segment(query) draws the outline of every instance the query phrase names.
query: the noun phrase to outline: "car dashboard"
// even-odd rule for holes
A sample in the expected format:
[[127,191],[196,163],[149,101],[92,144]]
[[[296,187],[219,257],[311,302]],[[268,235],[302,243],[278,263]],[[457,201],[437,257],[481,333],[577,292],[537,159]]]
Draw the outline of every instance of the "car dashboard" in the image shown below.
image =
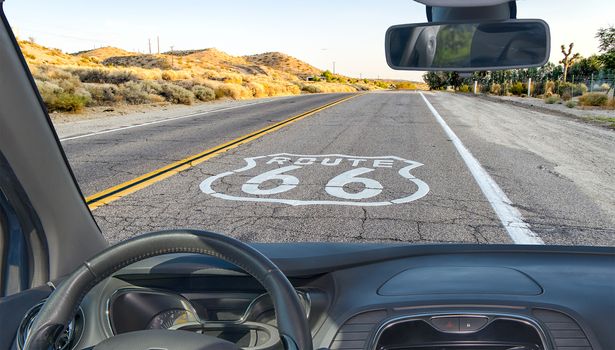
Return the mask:
[[[608,248],[490,246],[415,246],[293,243],[289,244],[257,244],[253,245],[270,257],[285,273],[297,291],[309,321],[315,349],[354,350],[584,350],[615,349],[615,250]],[[229,340],[246,349],[280,349],[272,301],[257,281],[234,266],[212,257],[186,254],[176,254],[151,258],[125,268],[101,283],[87,294],[74,321],[66,332],[65,349],[91,347],[113,335],[144,329],[167,329],[195,331]],[[14,345],[17,349],[30,320],[37,312],[30,312],[23,321]]]

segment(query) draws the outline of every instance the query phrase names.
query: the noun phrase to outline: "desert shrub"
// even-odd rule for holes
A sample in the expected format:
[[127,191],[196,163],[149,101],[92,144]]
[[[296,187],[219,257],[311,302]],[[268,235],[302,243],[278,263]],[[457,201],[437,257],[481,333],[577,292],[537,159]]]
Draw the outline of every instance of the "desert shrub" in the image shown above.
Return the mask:
[[228,84],[241,84],[244,82],[242,76],[238,74],[233,74],[226,76],[222,81]]
[[602,93],[588,93],[579,97],[579,103],[583,106],[606,106],[608,102],[608,96]]
[[167,81],[171,81],[184,80],[192,78],[192,76],[189,72],[185,71],[167,70],[161,72],[161,79]]
[[191,88],[193,93],[196,98],[202,101],[210,101],[215,99],[216,98],[215,91],[211,88],[205,86],[199,85],[195,85]]
[[131,71],[127,70],[94,69],[77,69],[73,71],[79,78],[81,82],[88,83],[104,83],[115,84],[117,85],[131,81],[134,81],[138,79]]
[[58,92],[60,93],[45,96],[43,99],[46,105],[48,110],[51,112],[57,111],[62,112],[79,112],[88,104],[89,100],[87,96],[81,95],[77,95],[72,93],[64,92]]
[[233,84],[221,83],[215,87],[215,93],[217,98],[221,98],[228,97],[234,99],[247,99],[252,97],[252,91],[246,87],[241,85]]
[[355,88],[358,91],[369,91],[375,89],[370,85],[362,83],[355,83],[350,85]]
[[610,85],[608,83],[604,83],[600,85],[600,90],[606,91],[610,90]]
[[492,84],[490,89],[490,93],[496,95],[500,95],[502,91],[501,89],[501,85],[496,83],[494,84]]
[[608,101],[607,106],[607,107],[611,109],[615,109],[615,98],[612,98]]
[[559,95],[553,94],[545,99],[545,103],[548,104],[554,104],[560,101],[560,99]]
[[[35,80],[37,86],[42,99],[49,112],[77,112],[82,110],[92,99],[90,93],[81,87],[73,88],[71,84],[68,84],[64,81],[45,81]],[[64,84],[72,89],[67,90],[61,86]]]
[[118,94],[126,103],[131,104],[142,104],[154,102],[156,98],[154,94],[148,93],[141,82],[129,82],[119,86]]
[[304,84],[303,86],[302,84],[301,90],[308,93],[322,93],[323,91],[319,86],[312,84]]
[[564,101],[569,101],[572,97],[572,93],[568,91],[564,91],[561,95],[561,99]]
[[126,84],[131,84],[138,85],[139,88],[149,94],[153,94],[158,95],[162,93],[163,89],[162,84],[156,81],[149,81],[145,80],[147,81],[131,82],[130,82]]
[[582,93],[580,94],[584,94],[587,93],[588,89],[587,85],[583,83],[581,83],[577,85],[579,91],[580,90]]
[[116,102],[121,98],[119,89],[117,85],[111,84],[104,84],[84,83],[83,86],[86,91],[91,95],[90,105],[107,105],[112,104]]
[[577,103],[577,102],[570,100],[572,101],[567,101],[565,104],[565,106],[569,108],[573,108],[576,107]]
[[466,85],[468,84],[464,84],[459,87],[459,92],[466,93],[470,92],[470,86]]
[[189,105],[194,102],[195,95],[191,91],[184,88],[180,86],[170,83],[162,84],[162,90],[160,94],[162,96],[168,101],[172,103],[179,104],[184,104]]
[[398,82],[400,83],[396,83],[395,87],[399,90],[401,89],[408,90],[415,90],[417,89],[416,84],[415,84],[411,82]]
[[523,83],[519,82],[515,82],[517,83],[512,84],[509,89],[509,92],[514,95],[520,95],[526,90],[524,87]]
[[556,85],[554,81],[547,81],[544,86],[544,90],[543,94],[547,97],[549,97],[554,94],[554,92]]
[[262,97],[269,96],[269,94],[265,87],[265,85],[260,83],[254,82],[250,82],[246,84],[246,87],[250,89],[252,91],[252,95],[255,97]]

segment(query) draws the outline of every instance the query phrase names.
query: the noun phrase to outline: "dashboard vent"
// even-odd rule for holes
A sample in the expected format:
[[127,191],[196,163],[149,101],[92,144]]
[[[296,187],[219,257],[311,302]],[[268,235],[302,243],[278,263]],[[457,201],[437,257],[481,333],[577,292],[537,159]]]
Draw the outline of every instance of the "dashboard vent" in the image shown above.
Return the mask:
[[544,324],[552,339],[554,344],[555,350],[593,350],[585,334],[576,322],[571,318],[561,313],[549,310],[541,309],[534,309],[533,312],[534,316],[541,320]]
[[354,316],[344,323],[336,335],[330,347],[331,350],[359,350],[364,349],[371,333],[374,329],[383,319],[387,317],[387,312],[384,310],[376,310],[362,313]]

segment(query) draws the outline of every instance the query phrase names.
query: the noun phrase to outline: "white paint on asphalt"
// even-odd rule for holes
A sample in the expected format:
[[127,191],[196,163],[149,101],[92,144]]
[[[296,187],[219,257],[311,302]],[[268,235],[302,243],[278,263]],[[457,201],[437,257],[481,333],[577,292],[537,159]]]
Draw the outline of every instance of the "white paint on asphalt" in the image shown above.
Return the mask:
[[60,141],[62,142],[79,139],[100,135],[136,128],[158,124],[162,123],[205,115],[213,113],[226,111],[235,109],[257,105],[266,103],[275,102],[281,100],[279,98],[275,100],[268,100],[234,106],[227,107],[185,115],[174,117],[167,118],[154,121],[119,127],[95,132],[88,133],[80,135],[61,138]]
[[508,197],[478,161],[464,145],[459,138],[447,124],[437,111],[427,99],[423,93],[419,93],[434,116],[454,145],[489,202],[514,243],[519,244],[544,244],[543,240],[539,237],[531,230],[530,225],[525,222],[521,214],[513,205],[511,201]]
[[[300,155],[284,153],[270,155],[245,158],[247,165],[242,168],[209,177],[199,185],[202,192],[224,200],[275,203],[287,204],[292,206],[309,205],[383,206],[397,204],[409,203],[424,197],[429,191],[429,185],[413,176],[410,171],[424,164],[394,156],[370,157],[362,157],[337,154],[317,155]],[[280,198],[272,198],[268,196],[286,193],[296,188],[301,182],[298,171],[313,166],[322,166],[316,174],[324,174],[324,170],[334,167],[351,167],[351,169],[340,173],[329,180],[324,187],[324,192],[331,196],[343,200],[323,200]],[[382,173],[389,174],[389,178],[402,178],[408,180],[416,186],[416,190],[412,193],[399,194],[404,197],[391,200],[370,202],[362,201],[380,195],[385,187],[377,180],[363,176],[378,170]],[[223,178],[248,171],[257,167],[257,160],[263,163],[262,167],[273,166],[274,168],[253,177],[244,183],[241,187],[241,191],[246,194],[260,197],[249,197],[217,192],[213,187],[214,183]],[[263,189],[259,187],[266,183],[276,183],[276,187]],[[357,192],[348,192],[347,186],[358,187],[362,189]],[[394,170],[395,162],[399,163],[400,170]],[[317,179],[310,179],[309,184],[315,183]],[[295,171],[293,175],[287,173]]]

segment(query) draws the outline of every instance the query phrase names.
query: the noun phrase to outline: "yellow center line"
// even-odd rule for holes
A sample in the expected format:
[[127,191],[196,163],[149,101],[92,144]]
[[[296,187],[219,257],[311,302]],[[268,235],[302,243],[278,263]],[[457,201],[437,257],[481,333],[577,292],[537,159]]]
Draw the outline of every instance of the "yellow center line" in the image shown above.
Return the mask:
[[363,94],[356,94],[354,95],[345,97],[284,120],[222,144],[216,146],[199,153],[175,162],[153,171],[107,189],[85,198],[86,203],[91,211],[92,210],[112,202],[133,193],[188,169],[229,150],[257,139],[263,136],[280,129],[295,122]]

